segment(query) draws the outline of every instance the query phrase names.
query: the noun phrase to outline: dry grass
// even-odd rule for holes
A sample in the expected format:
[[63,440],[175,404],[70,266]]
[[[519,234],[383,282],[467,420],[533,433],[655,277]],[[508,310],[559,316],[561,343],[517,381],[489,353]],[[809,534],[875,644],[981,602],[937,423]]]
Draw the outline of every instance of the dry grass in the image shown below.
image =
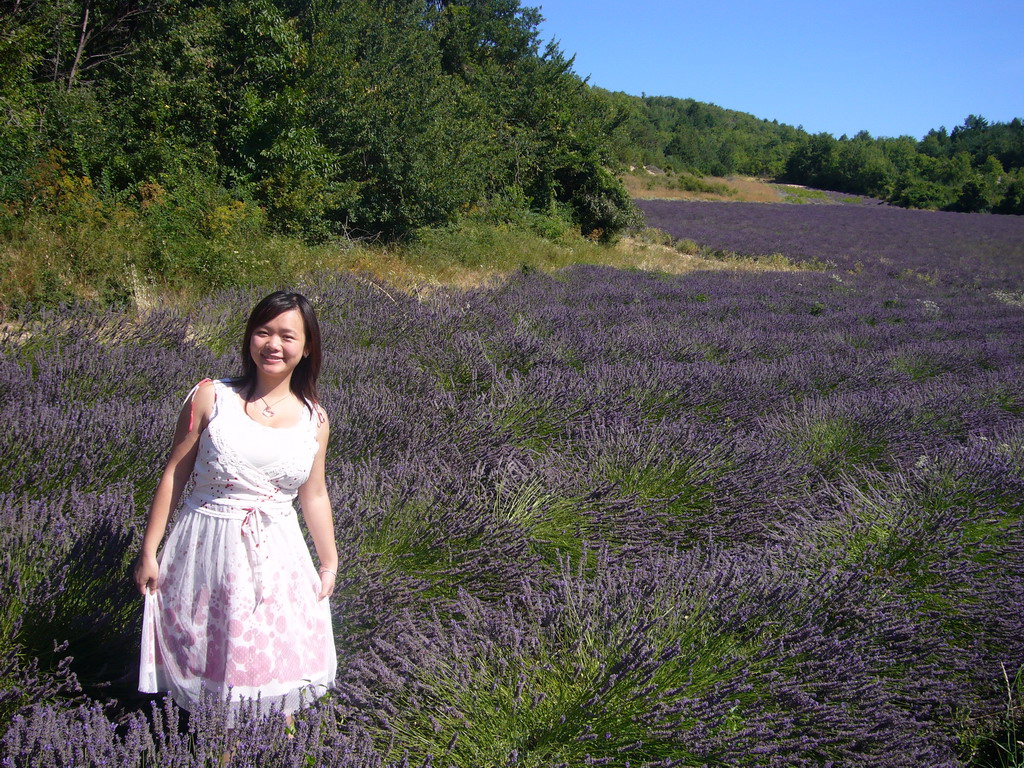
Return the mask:
[[672,185],[675,176],[643,174],[625,174],[621,179],[631,197],[642,199],[662,199],[758,202],[781,202],[784,196],[773,184],[757,179],[745,177],[704,177],[705,182],[727,186],[733,193],[727,194],[682,190]]
[[[720,253],[709,254],[696,247],[674,246],[640,237],[625,237],[610,246],[582,242],[575,248],[544,242],[559,253],[548,259],[530,259],[525,265],[540,272],[551,272],[577,264],[604,266],[620,269],[634,269],[678,275],[704,270],[722,271],[802,271],[804,267],[779,254],[756,259]],[[423,296],[439,288],[469,289],[494,287],[521,268],[497,268],[493,266],[470,266],[454,263],[432,265],[410,260],[405,252],[386,249],[374,249],[355,258],[342,259],[330,268],[372,276],[404,292]]]
[[[546,263],[535,261],[528,266],[540,272],[551,272],[577,264],[605,266],[620,269],[635,269],[678,275],[704,270],[722,271],[799,271],[806,268],[790,261],[780,254],[755,259],[724,254],[705,255],[697,248],[676,247],[638,237],[626,237],[611,245],[586,244],[580,248],[561,248],[561,258],[551,259]],[[453,288],[460,290],[495,287],[519,269],[456,264],[430,265],[410,260],[407,254],[399,250],[374,248],[341,257],[332,264],[321,265],[333,270],[348,271],[373,277],[403,292],[422,296],[440,288]]]
[[[579,263],[676,274],[705,270],[767,271],[800,269],[780,255],[752,259],[702,249],[694,243],[674,243],[667,234],[651,229],[610,245],[595,242],[568,231],[552,240],[527,229],[469,221],[458,227],[424,232],[417,241],[400,245],[361,241],[344,241],[312,247],[289,238],[265,238],[237,245],[270,267],[261,274],[267,287],[292,284],[308,273],[343,272],[363,275],[411,295],[424,296],[440,289],[462,290],[493,287],[519,271],[553,272]],[[19,296],[47,297],[47,286],[37,282],[48,275],[60,283],[56,300],[101,298],[86,269],[83,276],[63,239],[44,227],[37,227],[22,242],[0,244],[0,262],[5,276],[0,282],[0,318],[13,318],[11,297]],[[118,240],[114,231],[108,231],[91,251],[112,254],[109,273],[96,272],[95,280],[117,281],[135,313],[142,315],[170,306],[186,309],[211,288],[203,283],[146,279],[130,259],[128,237]],[[2,329],[9,336],[13,328]]]
[[734,199],[747,202],[779,202],[783,200],[784,196],[774,184],[758,179],[746,177],[730,177],[724,181],[737,190],[737,195]]
[[762,272],[777,271],[791,272],[808,270],[806,266],[793,262],[780,253],[754,258],[722,253],[707,253],[697,246],[689,247],[685,244],[669,245],[649,242],[639,238],[624,238],[618,245],[618,249],[623,255],[622,264],[609,264],[612,266],[662,272],[670,274],[683,274],[701,270]]
[[496,285],[507,276],[507,271],[484,266],[468,266],[457,263],[434,264],[410,258],[406,249],[392,246],[357,246],[350,248],[337,248],[315,267],[319,270],[349,272],[359,275],[368,275],[406,293],[422,294],[436,288],[445,287],[460,289],[472,289]]

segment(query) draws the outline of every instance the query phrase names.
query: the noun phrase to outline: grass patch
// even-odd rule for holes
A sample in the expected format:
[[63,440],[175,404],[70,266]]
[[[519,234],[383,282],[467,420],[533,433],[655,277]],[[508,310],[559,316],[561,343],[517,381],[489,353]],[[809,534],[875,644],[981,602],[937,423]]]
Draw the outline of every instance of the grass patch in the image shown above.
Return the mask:
[[558,566],[559,558],[568,556],[572,562],[579,562],[584,553],[584,535],[595,534],[583,509],[584,499],[565,498],[547,490],[541,481],[533,479],[516,482],[505,475],[495,489],[493,513],[495,519],[518,527],[526,534],[530,550],[539,556],[543,562],[552,567]]
[[984,732],[970,740],[970,765],[976,768],[1022,768],[1024,764],[1024,697],[1024,666],[1018,668],[1015,674],[1003,664],[1001,669],[1005,685],[1005,710],[996,718],[997,730],[994,736]]
[[834,476],[855,467],[887,469],[889,464],[887,447],[884,441],[851,418],[843,416],[826,417],[820,416],[811,416],[792,425],[788,440],[799,456],[808,462],[819,472],[827,476]]
[[943,365],[928,355],[921,353],[908,353],[893,357],[891,367],[896,371],[907,375],[915,382],[940,375],[946,371]]
[[761,254],[744,254],[707,247],[689,239],[677,240],[664,231],[654,228],[646,228],[622,239],[617,245],[617,249],[623,253],[624,259],[606,262],[609,266],[679,274],[700,270],[770,271],[825,271],[836,268],[834,263],[814,258],[808,259],[793,259],[781,253]]
[[477,561],[484,552],[499,552],[503,555],[509,554],[500,533],[494,529],[474,528],[462,524],[463,520],[473,518],[466,499],[436,495],[403,495],[381,500],[384,505],[373,514],[373,524],[359,531],[358,542],[360,556],[374,562],[396,578],[412,580],[421,595],[427,598],[452,598],[462,589],[473,589],[478,594],[490,595],[501,594],[507,586],[507,574],[480,569]]
[[687,173],[677,174],[671,172],[656,174],[643,170],[625,175],[620,178],[632,198],[679,199],[736,199],[736,190],[724,180],[704,177]]
[[633,173],[624,174],[620,178],[631,197],[641,199],[707,200],[755,202],[780,202],[784,197],[774,185],[757,179],[741,177],[705,177],[686,173],[678,174],[671,173],[655,174],[641,170]]
[[991,295],[1002,303],[1012,306],[1024,308],[1024,291],[1008,291],[996,290]]
[[784,184],[786,185],[775,185],[777,189],[781,192],[783,202],[800,204],[829,202],[829,197],[824,191],[795,185]]
[[269,289],[296,283],[306,275],[325,272],[362,273],[409,293],[420,294],[444,287],[463,289],[493,286],[515,272],[552,272],[578,263],[677,274],[707,269],[778,270],[817,268],[777,254],[755,257],[711,251],[688,241],[676,242],[660,230],[644,229],[613,243],[601,243],[584,237],[556,212],[549,215],[520,211],[513,217],[488,209],[469,213],[461,222],[447,227],[422,229],[406,242],[387,243],[371,239],[340,239],[312,246],[295,237],[267,234],[240,215],[207,231],[180,233],[165,229],[163,219],[148,223],[144,217],[69,219],[38,212],[19,220],[0,221],[0,316],[13,316],[30,307],[53,306],[83,300],[130,307],[143,314],[171,306],[188,309],[215,288],[257,286]]

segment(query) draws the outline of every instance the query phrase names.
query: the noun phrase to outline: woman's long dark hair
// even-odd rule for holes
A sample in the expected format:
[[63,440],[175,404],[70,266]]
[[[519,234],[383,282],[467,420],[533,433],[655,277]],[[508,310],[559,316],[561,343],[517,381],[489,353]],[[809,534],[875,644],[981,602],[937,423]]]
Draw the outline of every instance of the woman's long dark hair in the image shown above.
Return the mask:
[[321,333],[314,309],[306,297],[298,293],[278,291],[263,298],[253,309],[248,320],[241,349],[242,374],[239,378],[242,392],[247,400],[253,396],[257,382],[255,362],[252,358],[250,349],[251,339],[256,329],[272,320],[283,312],[297,308],[303,317],[308,355],[304,355],[294,370],[290,382],[290,390],[312,411],[312,406],[318,404],[316,385],[322,363]]

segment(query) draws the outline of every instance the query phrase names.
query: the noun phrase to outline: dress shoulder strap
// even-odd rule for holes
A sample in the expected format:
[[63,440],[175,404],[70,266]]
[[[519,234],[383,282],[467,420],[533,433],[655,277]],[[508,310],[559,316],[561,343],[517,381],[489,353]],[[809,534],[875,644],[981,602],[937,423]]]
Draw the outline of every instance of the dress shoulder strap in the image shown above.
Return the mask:
[[326,422],[326,412],[318,402],[310,400],[304,401],[308,407],[309,417],[308,421],[314,438],[319,429],[320,425]]
[[[190,408],[189,423],[189,431],[193,430],[194,422],[194,398],[200,386],[213,380],[208,378],[204,378],[193,387],[187,395],[183,404],[188,403]],[[216,396],[216,384],[220,382],[213,382],[215,386],[215,398]]]

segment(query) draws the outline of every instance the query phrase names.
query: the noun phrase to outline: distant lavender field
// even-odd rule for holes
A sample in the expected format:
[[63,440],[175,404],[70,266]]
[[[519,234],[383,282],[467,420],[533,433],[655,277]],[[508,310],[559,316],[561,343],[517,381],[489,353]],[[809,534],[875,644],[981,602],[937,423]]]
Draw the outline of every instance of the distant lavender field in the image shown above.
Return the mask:
[[681,240],[688,239],[708,247],[749,255],[784,254],[792,258],[831,261],[844,270],[859,264],[865,267],[883,267],[890,271],[916,270],[947,282],[991,286],[1018,286],[1024,269],[1024,216],[996,216],[904,209],[876,204],[864,197],[862,204],[830,205],[811,205],[650,200],[635,200],[651,225]]
[[[0,337],[0,584],[0,766],[212,766],[233,745],[232,765],[289,766],[861,766],[865,768],[984,765],[1008,739],[1006,676],[1012,681],[1024,662],[1024,291],[1019,220],[874,209],[687,203],[684,221],[666,206],[644,203],[653,224],[714,248],[833,260],[835,270],[775,273],[705,272],[680,276],[590,268],[519,277],[494,290],[437,294],[422,303],[345,276],[303,285],[320,309],[327,344],[322,395],[333,422],[328,471],[341,553],[340,587],[334,606],[340,673],[337,690],[299,717],[291,739],[279,718],[247,720],[228,742],[215,702],[186,720],[171,703],[133,693],[141,602],[126,578],[179,403],[196,379],[233,372],[242,318],[256,297],[247,292],[217,293],[187,315],[164,311],[141,319],[84,306],[30,319]],[[945,235],[913,226],[948,221]]]

